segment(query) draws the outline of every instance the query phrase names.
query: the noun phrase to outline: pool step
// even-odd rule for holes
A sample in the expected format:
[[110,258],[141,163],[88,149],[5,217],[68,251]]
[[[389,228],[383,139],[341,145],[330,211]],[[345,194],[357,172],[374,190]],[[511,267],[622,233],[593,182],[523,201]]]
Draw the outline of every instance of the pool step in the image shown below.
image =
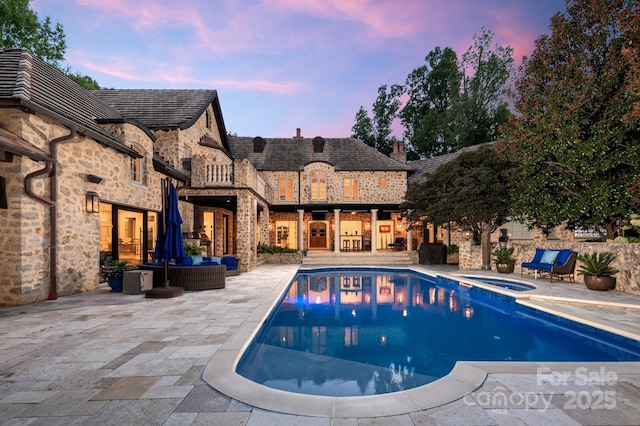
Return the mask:
[[325,251],[324,253],[320,251],[316,252],[307,252],[307,256],[303,258],[303,265],[408,265],[414,263],[409,253],[405,251],[394,252],[386,251],[374,253],[368,252],[342,252],[338,253]]

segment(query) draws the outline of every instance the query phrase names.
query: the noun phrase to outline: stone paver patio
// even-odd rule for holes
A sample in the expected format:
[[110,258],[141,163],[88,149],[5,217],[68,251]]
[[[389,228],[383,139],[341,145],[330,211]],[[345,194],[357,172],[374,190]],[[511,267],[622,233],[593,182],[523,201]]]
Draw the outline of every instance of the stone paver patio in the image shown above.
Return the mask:
[[[143,295],[112,294],[106,286],[94,291],[22,307],[0,308],[0,424],[15,425],[394,425],[638,425],[640,402],[640,363],[577,364],[491,363],[468,363],[488,373],[482,385],[469,394],[450,403],[430,409],[382,417],[323,416],[319,417],[270,411],[243,403],[241,398],[222,395],[202,379],[211,360],[231,342],[246,339],[243,327],[252,322],[259,323],[263,311],[274,303],[273,294],[282,290],[299,265],[264,265],[251,272],[228,278],[226,289],[188,293],[176,299],[145,299]],[[539,289],[531,293],[526,303],[593,322],[603,322],[629,336],[640,336],[640,297],[612,292],[592,292],[577,284],[538,282]],[[416,269],[430,270],[427,266],[415,265]]]

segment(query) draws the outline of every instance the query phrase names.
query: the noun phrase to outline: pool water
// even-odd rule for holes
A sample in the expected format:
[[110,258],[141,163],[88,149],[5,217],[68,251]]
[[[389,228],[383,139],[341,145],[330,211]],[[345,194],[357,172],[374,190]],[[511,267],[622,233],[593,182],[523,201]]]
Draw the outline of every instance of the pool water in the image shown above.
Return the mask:
[[237,371],[242,376],[275,389],[315,395],[344,396],[383,394],[420,386],[447,375],[457,361],[640,361],[640,343],[516,304],[512,298],[475,287],[467,288],[452,280],[432,277],[406,270],[351,268],[347,269],[322,269],[301,271],[294,277],[287,292],[263,325],[238,364]]
[[537,288],[535,286],[524,283],[508,280],[496,278],[486,277],[469,276],[465,276],[464,278],[477,281],[488,284],[507,289],[515,291],[524,291],[533,290]]

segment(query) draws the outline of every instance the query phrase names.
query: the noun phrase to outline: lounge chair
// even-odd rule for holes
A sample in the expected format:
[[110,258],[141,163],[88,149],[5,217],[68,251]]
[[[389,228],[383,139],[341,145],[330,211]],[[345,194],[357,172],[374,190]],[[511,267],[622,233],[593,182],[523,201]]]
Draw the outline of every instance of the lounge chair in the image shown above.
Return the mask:
[[529,262],[523,262],[521,265],[521,276],[525,271],[529,274],[532,270],[534,273],[534,278],[537,279],[538,273],[544,274],[548,272],[552,283],[554,276],[561,280],[568,277],[571,282],[575,282],[574,274],[577,255],[577,252],[566,249],[561,249],[557,250],[536,248],[533,259]]

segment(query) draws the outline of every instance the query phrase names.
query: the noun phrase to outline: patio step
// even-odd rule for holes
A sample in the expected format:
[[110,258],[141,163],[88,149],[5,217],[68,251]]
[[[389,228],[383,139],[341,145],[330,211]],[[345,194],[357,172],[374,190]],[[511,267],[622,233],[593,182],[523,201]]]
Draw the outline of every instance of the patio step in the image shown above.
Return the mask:
[[303,265],[397,265],[409,265],[413,263],[411,256],[405,251],[392,252],[390,251],[383,251],[374,253],[368,252],[342,252],[338,253],[332,252],[319,252],[308,252],[306,257],[303,258]]

